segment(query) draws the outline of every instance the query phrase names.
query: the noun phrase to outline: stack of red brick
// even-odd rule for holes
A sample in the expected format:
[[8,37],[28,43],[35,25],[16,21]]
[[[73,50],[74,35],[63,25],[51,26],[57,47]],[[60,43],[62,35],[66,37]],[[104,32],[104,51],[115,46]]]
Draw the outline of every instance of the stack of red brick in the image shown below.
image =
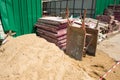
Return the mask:
[[108,24],[108,28],[103,29],[103,33],[105,29],[106,33],[107,33],[120,30],[120,23],[117,19],[116,21],[114,16],[103,15],[99,15],[98,17],[97,15],[97,20],[102,21],[100,22]]
[[99,15],[95,18],[100,21],[108,24],[113,22],[115,20],[114,17],[114,16],[103,15]]
[[113,16],[114,16],[116,20],[120,21],[120,5],[114,5],[116,6],[112,5],[110,5],[109,4],[108,9],[105,10],[104,14],[107,15],[108,14],[108,10],[113,10]]
[[48,41],[56,44],[60,49],[65,50],[66,48],[66,44],[67,30],[67,24],[66,20],[57,18],[55,17],[47,17],[39,19],[37,23],[35,24],[36,30],[36,34],[41,37],[46,39]]

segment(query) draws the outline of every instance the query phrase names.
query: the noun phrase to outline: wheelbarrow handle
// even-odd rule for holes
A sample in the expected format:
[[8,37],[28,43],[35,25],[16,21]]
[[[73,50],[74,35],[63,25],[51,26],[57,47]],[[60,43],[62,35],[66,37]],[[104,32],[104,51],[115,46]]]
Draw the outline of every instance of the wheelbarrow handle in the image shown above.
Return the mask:
[[67,6],[66,11],[66,18],[69,26],[71,27],[71,21],[69,19],[69,10]]

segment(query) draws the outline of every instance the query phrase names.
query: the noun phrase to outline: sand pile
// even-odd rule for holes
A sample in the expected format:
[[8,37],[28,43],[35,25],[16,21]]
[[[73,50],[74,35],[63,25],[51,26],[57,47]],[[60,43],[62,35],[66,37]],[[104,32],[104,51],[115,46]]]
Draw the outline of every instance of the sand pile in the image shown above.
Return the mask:
[[53,44],[46,41],[45,39],[37,37],[35,34],[28,34],[30,35],[26,35],[15,38],[8,38],[8,42],[2,46],[1,45],[0,52],[0,80],[94,80],[80,67],[79,62],[80,61],[74,61],[76,60],[72,59],[66,55],[56,46]]

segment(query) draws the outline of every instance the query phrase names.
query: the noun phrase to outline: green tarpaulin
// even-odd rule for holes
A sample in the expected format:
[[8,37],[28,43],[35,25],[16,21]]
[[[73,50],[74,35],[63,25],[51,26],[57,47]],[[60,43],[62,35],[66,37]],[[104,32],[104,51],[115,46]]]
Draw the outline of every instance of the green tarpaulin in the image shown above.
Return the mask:
[[22,35],[25,34],[32,33],[33,31],[33,29],[34,25],[38,18],[42,16],[42,4],[41,0],[0,0],[0,8],[1,16],[3,27],[5,31],[11,30],[16,32],[16,36]]
[[[95,15],[103,14],[104,10],[104,9],[108,7],[108,5],[112,5],[111,4],[113,5],[115,0],[96,0],[96,6]],[[116,0],[116,4],[120,4],[120,0]]]

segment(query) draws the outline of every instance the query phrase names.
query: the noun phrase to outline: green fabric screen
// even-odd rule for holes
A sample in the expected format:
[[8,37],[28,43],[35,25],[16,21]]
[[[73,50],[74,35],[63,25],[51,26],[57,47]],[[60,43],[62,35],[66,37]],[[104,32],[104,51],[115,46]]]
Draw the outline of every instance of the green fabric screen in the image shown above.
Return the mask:
[[[96,0],[96,5],[95,16],[98,15],[103,14],[104,9],[108,7],[108,5],[113,4],[114,4],[114,0]],[[120,0],[116,0],[116,4],[120,4]]]
[[120,4],[120,0],[116,0],[116,4]]
[[4,30],[5,31],[11,30],[16,32],[16,36],[17,36],[25,34],[32,33],[34,29],[33,30],[34,26],[34,25],[38,18],[40,18],[42,15],[42,4],[41,0],[0,0],[0,9],[2,22]]

